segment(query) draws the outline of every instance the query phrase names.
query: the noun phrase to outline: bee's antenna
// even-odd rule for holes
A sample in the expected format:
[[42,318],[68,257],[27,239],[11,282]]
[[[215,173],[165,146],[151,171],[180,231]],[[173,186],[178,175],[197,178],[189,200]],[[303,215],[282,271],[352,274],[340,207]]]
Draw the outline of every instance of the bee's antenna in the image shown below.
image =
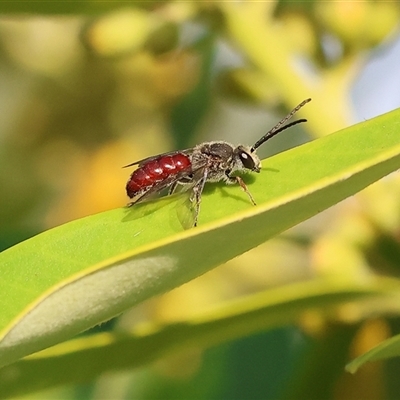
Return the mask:
[[280,121],[270,130],[254,144],[251,148],[251,152],[253,152],[264,143],[271,138],[281,132],[295,125],[300,123],[307,122],[306,118],[294,121],[286,125],[284,125],[288,120],[292,118],[294,114],[300,110],[304,105],[311,101],[311,97],[303,101],[298,105],[285,117]]

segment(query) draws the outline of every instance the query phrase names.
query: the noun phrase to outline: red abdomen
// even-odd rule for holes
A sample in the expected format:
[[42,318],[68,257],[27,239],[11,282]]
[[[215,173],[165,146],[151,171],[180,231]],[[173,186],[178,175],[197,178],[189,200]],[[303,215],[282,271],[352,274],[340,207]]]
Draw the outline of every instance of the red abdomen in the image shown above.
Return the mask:
[[189,157],[182,153],[178,153],[171,155],[163,156],[147,161],[136,170],[132,174],[126,186],[127,195],[132,198],[141,193],[142,193],[156,184],[162,182],[168,178],[176,176],[179,172],[190,169],[191,163]]

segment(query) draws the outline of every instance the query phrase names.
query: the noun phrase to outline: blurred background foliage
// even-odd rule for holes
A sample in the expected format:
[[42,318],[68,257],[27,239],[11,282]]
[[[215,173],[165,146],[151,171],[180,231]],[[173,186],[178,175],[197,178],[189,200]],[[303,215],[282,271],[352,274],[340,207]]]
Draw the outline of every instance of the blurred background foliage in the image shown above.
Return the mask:
[[[277,138],[259,151],[263,157],[400,106],[400,64],[399,3],[372,1],[356,2],[296,2],[280,1],[258,2],[122,2],[48,2],[0,2],[0,178],[0,244],[3,249],[41,231],[79,217],[124,205],[127,201],[124,186],[130,172],[120,167],[141,158],[173,149],[185,148],[206,140],[222,139],[234,143],[252,144],[289,109],[308,96],[314,99],[304,112],[309,123]],[[399,398],[399,360],[368,364],[355,375],[344,374],[344,363],[400,330],[400,305],[381,301],[346,305],[335,311],[329,321],[311,310],[296,326],[270,331],[211,349],[198,349],[157,362],[140,370],[103,376],[91,384],[43,393],[38,398],[229,399],[322,398],[347,399],[374,399]],[[363,280],[376,273],[399,277],[400,176],[396,173],[313,219],[196,280],[161,297],[149,301],[101,329],[128,329],[140,321],[170,322],[184,319],[223,301],[272,287],[324,275]]]

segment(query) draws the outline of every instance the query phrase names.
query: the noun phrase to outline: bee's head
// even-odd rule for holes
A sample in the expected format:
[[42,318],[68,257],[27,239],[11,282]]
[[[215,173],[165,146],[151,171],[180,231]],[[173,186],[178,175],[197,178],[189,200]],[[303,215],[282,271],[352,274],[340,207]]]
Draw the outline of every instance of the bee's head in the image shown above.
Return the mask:
[[259,158],[255,152],[251,151],[251,147],[240,145],[234,149],[234,156],[237,161],[238,169],[245,169],[259,173],[261,168],[261,163]]

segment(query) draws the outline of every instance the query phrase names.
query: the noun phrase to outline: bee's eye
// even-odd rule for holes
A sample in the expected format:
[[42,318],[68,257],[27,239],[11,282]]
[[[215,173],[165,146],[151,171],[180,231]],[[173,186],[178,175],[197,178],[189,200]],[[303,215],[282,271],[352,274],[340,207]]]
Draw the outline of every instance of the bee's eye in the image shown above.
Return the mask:
[[239,153],[239,157],[243,165],[246,169],[253,170],[255,167],[255,165],[253,157],[251,155],[244,151],[242,151]]

